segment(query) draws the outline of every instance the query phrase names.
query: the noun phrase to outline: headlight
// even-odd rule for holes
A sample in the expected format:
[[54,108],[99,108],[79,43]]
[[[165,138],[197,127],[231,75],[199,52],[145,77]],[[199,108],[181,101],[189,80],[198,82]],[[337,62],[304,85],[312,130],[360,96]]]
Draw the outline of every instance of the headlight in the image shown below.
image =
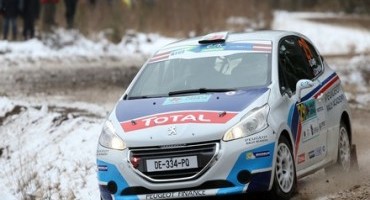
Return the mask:
[[269,107],[266,103],[266,105],[254,109],[249,112],[243,117],[241,121],[229,130],[226,133],[223,138],[224,141],[228,141],[238,139],[244,137],[246,137],[259,132],[263,130],[268,126],[267,119],[268,113],[269,111]]
[[99,140],[100,145],[101,145],[107,148],[119,150],[124,150],[126,147],[126,145],[122,139],[118,136],[117,136],[114,128],[112,123],[108,120],[107,120],[104,125]]

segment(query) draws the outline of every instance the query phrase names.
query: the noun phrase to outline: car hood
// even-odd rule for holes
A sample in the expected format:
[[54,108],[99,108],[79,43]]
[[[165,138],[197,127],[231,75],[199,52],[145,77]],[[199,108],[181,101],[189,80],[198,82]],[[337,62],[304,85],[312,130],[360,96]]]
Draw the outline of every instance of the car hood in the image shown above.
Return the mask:
[[121,131],[118,133],[126,142],[128,146],[166,145],[171,144],[199,142],[203,141],[220,140],[225,132],[233,125],[239,121],[241,116],[245,114],[249,107],[259,98],[257,106],[267,102],[267,94],[268,88],[260,88],[256,89],[242,90],[221,93],[211,93],[183,96],[129,100],[122,100],[118,102],[112,115],[118,120]]

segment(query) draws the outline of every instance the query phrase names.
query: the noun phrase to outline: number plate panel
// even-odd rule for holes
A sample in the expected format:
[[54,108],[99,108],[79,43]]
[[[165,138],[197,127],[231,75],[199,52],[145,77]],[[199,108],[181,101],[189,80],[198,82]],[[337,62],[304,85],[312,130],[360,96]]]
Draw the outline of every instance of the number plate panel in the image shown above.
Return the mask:
[[197,156],[187,156],[185,157],[163,158],[159,159],[152,159],[146,160],[147,170],[148,172],[165,171],[176,170],[189,169],[196,168],[198,167]]

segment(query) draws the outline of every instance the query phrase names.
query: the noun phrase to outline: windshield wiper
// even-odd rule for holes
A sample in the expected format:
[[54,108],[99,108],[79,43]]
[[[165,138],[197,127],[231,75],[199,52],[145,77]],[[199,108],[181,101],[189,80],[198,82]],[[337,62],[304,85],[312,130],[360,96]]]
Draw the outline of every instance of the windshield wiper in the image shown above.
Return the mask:
[[234,91],[237,89],[230,88],[214,89],[200,88],[198,89],[192,89],[184,90],[172,91],[167,94],[170,96],[178,95],[182,94],[197,93],[201,93],[224,92]]

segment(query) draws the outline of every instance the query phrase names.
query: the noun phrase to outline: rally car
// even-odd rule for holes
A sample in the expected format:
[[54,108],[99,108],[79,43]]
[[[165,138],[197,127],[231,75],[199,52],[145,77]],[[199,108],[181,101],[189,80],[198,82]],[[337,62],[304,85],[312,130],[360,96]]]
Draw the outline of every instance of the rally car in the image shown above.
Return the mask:
[[351,152],[352,138],[350,110],[337,73],[330,68],[308,38],[298,33],[281,31],[260,31],[248,33],[233,33],[221,32],[175,42],[164,47],[154,54],[144,65],[117,103],[104,124],[97,149],[97,163],[99,184],[101,199],[169,199],[229,195],[265,191],[271,194],[274,199],[289,199],[295,191],[298,179],[325,167],[333,166],[348,173],[351,167]]

